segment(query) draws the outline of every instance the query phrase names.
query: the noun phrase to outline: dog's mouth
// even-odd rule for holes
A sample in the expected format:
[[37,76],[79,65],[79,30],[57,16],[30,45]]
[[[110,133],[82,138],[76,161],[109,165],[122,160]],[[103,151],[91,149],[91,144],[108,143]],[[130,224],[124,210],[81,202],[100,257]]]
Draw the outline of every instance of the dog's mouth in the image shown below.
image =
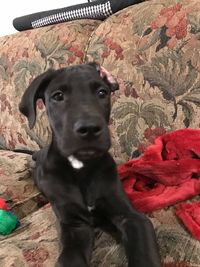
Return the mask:
[[101,156],[103,153],[104,152],[98,149],[88,148],[86,149],[81,149],[75,152],[74,155],[77,158],[81,160],[87,160]]

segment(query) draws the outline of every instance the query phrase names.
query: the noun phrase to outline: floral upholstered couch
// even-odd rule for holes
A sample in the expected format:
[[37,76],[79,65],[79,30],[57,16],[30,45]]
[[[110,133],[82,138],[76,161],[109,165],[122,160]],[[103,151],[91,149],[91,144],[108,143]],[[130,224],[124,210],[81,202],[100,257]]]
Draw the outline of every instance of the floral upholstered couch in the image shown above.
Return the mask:
[[[36,125],[33,130],[29,130],[26,118],[21,115],[18,110],[18,104],[24,91],[33,78],[49,68],[58,68],[72,64],[77,64],[92,60],[97,61],[117,77],[120,84],[120,90],[112,97],[112,111],[110,127],[113,143],[111,151],[118,163],[128,161],[137,150],[141,152],[159,136],[166,132],[181,128],[199,128],[200,122],[200,0],[150,0],[137,5],[131,6],[111,16],[106,21],[88,20],[82,20],[69,22],[23,32],[0,38],[0,196],[6,199],[13,211],[20,219],[21,225],[11,234],[7,236],[0,236],[0,267],[53,267],[58,253],[58,241],[54,215],[49,205],[35,187],[31,178],[31,170],[29,166],[30,156],[26,154],[12,152],[17,148],[36,150],[46,144],[51,138],[51,133],[47,121],[43,103],[39,101],[37,105],[38,116]],[[162,257],[163,267],[195,267],[200,266],[200,243],[191,236],[174,215],[173,207],[169,207],[149,214],[154,224]],[[119,267],[126,266],[126,262],[123,249],[104,233],[98,232],[92,260],[92,267]]]

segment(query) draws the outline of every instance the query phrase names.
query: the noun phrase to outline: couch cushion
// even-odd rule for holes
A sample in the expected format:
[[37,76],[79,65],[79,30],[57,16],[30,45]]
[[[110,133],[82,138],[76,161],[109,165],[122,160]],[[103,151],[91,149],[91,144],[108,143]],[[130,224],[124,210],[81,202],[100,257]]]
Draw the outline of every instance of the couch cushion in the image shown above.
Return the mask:
[[[10,235],[6,237],[0,237],[0,266],[5,267],[28,267],[26,266],[35,267],[53,267],[57,258],[59,252],[58,233],[56,229],[56,220],[49,203],[25,218],[21,220],[21,226]],[[200,244],[191,237],[178,223],[172,209],[169,209],[165,211],[157,211],[156,214],[151,215],[151,219],[154,224],[156,231],[161,254],[164,260],[163,267],[199,267],[200,259]],[[126,257],[122,246],[114,241],[108,234],[97,231],[92,259],[91,267],[126,267]]]
[[[91,38],[87,53],[88,60],[94,59],[98,61],[113,74],[116,75],[120,83],[120,89],[113,98],[112,119],[113,149],[113,153],[120,158],[128,159],[132,155],[138,155],[137,150],[142,152],[146,146],[154,141],[155,137],[161,135],[167,131],[186,127],[199,128],[200,104],[200,67],[199,63],[200,57],[200,44],[199,40],[200,36],[199,30],[200,24],[200,2],[197,0],[153,0],[129,7],[110,17],[98,27]],[[120,142],[121,149],[118,147]]]
[[0,237],[0,266],[5,267],[37,267],[53,267],[57,258],[59,249],[58,248],[58,244],[57,233],[55,225],[55,217],[49,205],[47,205],[23,219],[21,222],[21,226],[17,229],[10,235],[6,237]]
[[83,21],[65,23],[34,30],[27,31],[13,35],[0,38],[0,44],[1,48],[0,55],[0,110],[1,114],[0,119],[0,147],[12,149],[18,147],[27,147],[36,149],[46,143],[50,136],[50,131],[46,120],[44,108],[42,103],[38,101],[38,117],[36,125],[34,129],[30,131],[27,124],[26,118],[19,113],[18,106],[22,95],[29,83],[37,76],[49,68],[58,68],[73,64],[79,64],[83,62],[86,46],[89,38],[92,32],[100,22],[91,20],[81,20]]
[[[154,225],[160,250],[160,253],[162,257],[162,267],[200,267],[200,243],[191,237],[185,230],[178,222],[173,212],[173,207],[168,209],[155,212],[151,215],[151,219]],[[96,239],[95,247],[92,260],[93,264],[92,267],[106,267],[110,266],[115,267],[126,267],[127,263],[123,247],[115,242],[108,234],[100,232]]]
[[10,151],[4,151],[0,150],[0,197],[5,198],[8,202],[9,206],[17,216],[20,219],[31,213],[36,210],[40,207],[47,203],[46,199],[40,194],[33,182],[31,175],[31,170],[29,166],[29,163],[31,156],[26,154],[18,153],[14,153]]

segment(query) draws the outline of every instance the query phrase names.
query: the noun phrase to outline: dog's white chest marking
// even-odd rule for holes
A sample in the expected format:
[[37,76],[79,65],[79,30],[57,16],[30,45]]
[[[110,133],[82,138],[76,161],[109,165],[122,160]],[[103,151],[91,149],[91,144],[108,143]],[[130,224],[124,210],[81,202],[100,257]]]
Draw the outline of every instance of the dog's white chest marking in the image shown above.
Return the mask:
[[74,169],[81,169],[84,165],[82,161],[80,161],[72,155],[68,157],[68,159]]
[[93,212],[91,211],[95,209],[95,206],[87,206],[89,212]]

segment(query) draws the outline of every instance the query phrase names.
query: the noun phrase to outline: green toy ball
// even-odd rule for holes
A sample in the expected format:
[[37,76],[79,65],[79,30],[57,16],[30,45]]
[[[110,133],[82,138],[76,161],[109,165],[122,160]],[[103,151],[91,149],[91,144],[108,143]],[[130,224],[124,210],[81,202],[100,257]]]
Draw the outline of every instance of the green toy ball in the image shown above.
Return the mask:
[[18,221],[17,217],[12,213],[10,212],[8,212],[4,210],[0,209],[0,234],[3,235],[7,235],[9,234],[16,228]]

